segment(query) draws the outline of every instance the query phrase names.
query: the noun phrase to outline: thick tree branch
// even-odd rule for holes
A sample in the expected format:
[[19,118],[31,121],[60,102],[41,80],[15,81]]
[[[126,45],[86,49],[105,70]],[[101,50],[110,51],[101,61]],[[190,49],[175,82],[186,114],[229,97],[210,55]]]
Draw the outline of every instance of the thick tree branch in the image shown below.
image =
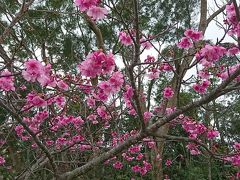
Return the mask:
[[147,135],[140,133],[133,137],[130,137],[128,140],[107,152],[104,153],[98,157],[97,157],[90,161],[86,164],[72,171],[64,173],[61,177],[61,179],[65,179],[69,180],[74,178],[81,174],[83,174],[92,168],[96,165],[102,163],[107,160],[131,146],[132,144],[136,144],[137,143]]

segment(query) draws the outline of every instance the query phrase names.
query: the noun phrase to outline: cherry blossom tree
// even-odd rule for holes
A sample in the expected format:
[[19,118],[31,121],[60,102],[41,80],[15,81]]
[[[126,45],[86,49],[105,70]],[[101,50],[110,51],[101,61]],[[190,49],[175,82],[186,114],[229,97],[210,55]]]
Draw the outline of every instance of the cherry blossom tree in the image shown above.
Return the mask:
[[[76,0],[73,2],[75,11],[67,16],[81,16],[79,22],[88,27],[88,31],[81,29],[81,24],[76,31],[83,34],[90,32],[94,34],[95,47],[88,51],[84,52],[82,58],[77,58],[78,62],[72,63],[70,68],[58,67],[54,58],[61,58],[61,53],[57,56],[51,56],[51,50],[45,50],[49,43],[41,42],[41,52],[35,51],[33,47],[23,45],[28,36],[22,32],[24,20],[31,28],[31,23],[28,17],[31,11],[49,12],[43,9],[37,9],[38,5],[46,2],[30,0],[18,2],[20,8],[10,16],[5,14],[8,24],[2,24],[0,39],[0,111],[3,116],[1,121],[0,142],[0,161],[1,171],[7,178],[24,179],[38,178],[47,179],[72,179],[83,176],[89,172],[94,173],[87,176],[93,179],[97,178],[99,174],[105,175],[103,166],[115,171],[131,172],[127,178],[147,177],[154,179],[171,179],[171,174],[165,174],[164,167],[169,168],[177,161],[185,158],[182,154],[172,157],[164,157],[164,150],[168,141],[185,142],[185,148],[191,156],[204,156],[209,165],[208,178],[212,179],[211,164],[215,162],[222,162],[231,166],[233,171],[232,178],[240,176],[239,168],[240,164],[240,142],[233,140],[227,144],[227,150],[223,151],[214,144],[225,137],[205,113],[205,121],[201,121],[201,113],[197,114],[193,117],[190,112],[194,109],[210,107],[222,98],[226,98],[228,94],[238,92],[240,88],[240,67],[238,55],[240,46],[240,38],[239,27],[240,17],[238,1],[234,0],[225,3],[214,12],[208,16],[207,0],[200,0],[200,18],[198,26],[186,28],[177,42],[167,43],[162,37],[176,30],[182,23],[171,23],[162,31],[152,35],[144,27],[142,14],[144,10],[143,2],[139,0],[125,1]],[[220,14],[224,14],[224,21],[220,23],[224,31],[223,37],[214,43],[204,39],[207,26]],[[107,47],[102,27],[104,23],[108,24],[112,20],[116,21],[120,28],[116,30],[117,34],[116,44],[112,47]],[[28,58],[18,56],[12,51],[11,43],[19,40],[17,34],[23,36],[19,43],[21,48],[15,47],[15,52],[21,51],[27,52]],[[182,91],[193,97],[188,103],[180,106]],[[223,43],[226,37],[230,37],[235,41],[226,47]],[[171,132],[179,129],[184,133],[180,134]],[[188,72],[193,74],[190,78],[186,79]],[[50,12],[56,14],[65,12]],[[88,43],[83,44],[88,48]],[[114,36],[112,33],[106,36]]]

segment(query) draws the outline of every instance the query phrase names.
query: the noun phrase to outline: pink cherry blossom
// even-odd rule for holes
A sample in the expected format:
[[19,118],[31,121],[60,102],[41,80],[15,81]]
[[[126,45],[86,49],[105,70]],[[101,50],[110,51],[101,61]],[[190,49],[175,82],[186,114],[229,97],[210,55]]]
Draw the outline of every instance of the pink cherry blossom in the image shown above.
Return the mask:
[[88,120],[92,122],[92,124],[98,124],[99,122],[97,120],[97,115],[93,114],[92,114],[88,116],[87,119]]
[[156,60],[154,56],[147,55],[147,58],[143,61],[147,63],[155,62]]
[[237,19],[234,5],[233,3],[226,5],[227,19],[228,23],[232,24],[236,24],[237,23]]
[[201,154],[201,151],[199,150],[197,145],[193,143],[189,143],[186,147],[188,147],[186,148],[190,150],[190,154],[193,155],[197,155]]
[[6,162],[4,158],[5,157],[0,156],[0,165],[2,165]]
[[212,139],[218,136],[219,134],[219,132],[215,130],[209,130],[207,133],[207,137],[208,139]]
[[235,166],[240,166],[240,155],[238,154],[236,155],[234,155],[231,159],[232,164]]
[[54,141],[52,140],[49,140],[45,141],[45,142],[47,146],[52,146],[54,143]]
[[233,56],[239,53],[240,52],[239,48],[235,47],[231,47],[233,48],[228,49],[227,54],[229,56]]
[[63,96],[57,96],[56,98],[55,96],[55,100],[56,104],[59,108],[63,108],[66,102],[65,97]]
[[125,90],[126,88],[126,92],[124,94],[124,98],[129,99],[131,99],[133,97],[134,91],[133,93],[133,88],[131,86],[127,85],[126,84]]
[[114,163],[113,166],[115,169],[122,169],[123,168],[123,164],[119,161],[118,161]]
[[79,10],[83,12],[85,11],[92,7],[92,6],[96,6],[99,0],[75,0],[74,2],[76,6],[77,6],[81,9]]
[[226,52],[227,51],[224,47],[220,46],[214,46],[207,44],[208,45],[204,45],[206,46],[200,50],[200,56],[207,60],[207,61],[211,62],[215,62],[219,60]]
[[61,80],[57,82],[57,86],[61,89],[65,91],[67,91],[69,87],[68,84],[67,84],[62,80]]
[[141,150],[141,146],[140,145],[136,145],[134,146],[129,148],[128,151],[133,154],[136,153],[140,152]]
[[153,141],[149,141],[151,142],[147,142],[147,144],[148,148],[153,149],[156,145],[157,144]]
[[235,150],[239,151],[240,149],[240,143],[236,142],[235,142],[233,146]]
[[95,107],[96,103],[95,99],[91,96],[92,97],[88,97],[87,100],[87,105],[91,107]]
[[133,43],[131,36],[126,33],[127,32],[122,31],[120,32],[119,33],[119,39],[122,44],[126,46],[132,45]]
[[126,154],[127,153],[123,153],[122,155],[125,160],[128,161],[129,161],[129,162],[134,160],[134,157],[131,156]]
[[122,86],[124,82],[123,75],[120,71],[116,71],[118,72],[114,72],[108,81],[111,86],[113,94],[114,93],[115,93],[119,91]]
[[104,18],[108,13],[107,9],[101,7],[95,6],[93,6],[89,8],[87,12],[87,15],[91,17],[95,20],[99,20]]
[[136,111],[134,110],[136,109],[130,109],[128,112],[129,114],[133,116],[137,115]]
[[209,72],[202,70],[198,72],[198,75],[200,78],[207,79],[210,77]]
[[38,60],[33,59],[29,59],[28,61],[24,63],[25,70],[22,71],[23,78],[28,81],[33,82],[37,81],[43,86],[47,86],[45,85],[51,84],[52,87],[56,86],[55,85],[54,81],[50,76],[51,69],[51,65],[49,63],[47,66],[43,66]]
[[187,49],[193,46],[193,45],[189,38],[185,37],[183,37],[179,43],[176,45],[180,48],[182,48]]
[[141,45],[143,48],[148,50],[152,48],[153,47],[149,40],[144,39],[146,38],[141,38],[140,41]]
[[34,106],[39,107],[46,106],[47,104],[47,103],[44,99],[39,96],[37,96],[33,97],[33,99],[31,100],[31,104]]
[[153,69],[149,69],[149,73],[147,75],[150,80],[156,79],[159,78],[160,72],[157,68],[151,68]]
[[111,84],[107,81],[103,81],[99,83],[98,86],[102,91],[103,89],[104,94],[108,95],[113,91],[112,88]]
[[189,29],[185,31],[184,34],[186,37],[190,38],[194,41],[198,41],[203,39],[203,35],[202,32],[195,31],[191,29]]
[[78,66],[80,72],[83,76],[90,77],[96,77],[97,75],[106,74],[110,74],[113,70],[115,66],[113,56],[110,52],[110,54],[105,54],[101,51],[96,51],[92,53],[90,53],[87,57],[85,61],[84,61],[79,65]]
[[200,84],[195,84],[193,85],[193,89],[197,92],[201,94],[204,94],[205,93],[207,88],[208,88],[211,83],[209,80],[205,80]]
[[109,115],[108,117],[108,114],[106,110],[106,107],[102,106],[101,106],[97,108],[97,112],[99,116],[103,119],[108,119]]
[[165,163],[166,166],[171,166],[172,165],[172,161],[169,159],[167,159]]
[[152,169],[152,165],[148,162],[144,160],[143,162],[144,168],[148,171],[150,171]]
[[150,120],[153,115],[153,113],[149,112],[144,112],[144,122],[146,123]]
[[143,166],[140,170],[140,174],[143,176],[148,172],[146,168],[144,167]]
[[171,87],[165,87],[163,91],[163,97],[167,99],[169,99],[173,97],[174,93]]
[[[0,76],[0,89],[3,89],[5,91],[15,91],[14,83],[14,79],[11,73],[12,72],[10,72],[7,70],[6,70],[2,72]],[[1,77],[2,76],[4,77]]]
[[44,67],[43,66],[40,62],[34,59],[29,59],[26,63],[25,61],[24,67],[25,65],[26,70],[22,71],[22,74],[25,80],[29,81],[34,82],[42,75]]
[[136,165],[131,168],[133,172],[135,172],[136,173],[141,171],[141,167],[138,165]]
[[206,91],[205,87],[204,89],[200,84],[194,84],[193,87],[193,89],[197,92],[201,94],[204,94]]
[[237,172],[236,174],[236,178],[240,178],[240,172]]
[[159,69],[161,70],[159,71],[172,71],[173,69],[173,67],[168,63],[162,63]]
[[142,153],[139,153],[136,158],[137,161],[138,159],[138,161],[142,159],[144,156]]

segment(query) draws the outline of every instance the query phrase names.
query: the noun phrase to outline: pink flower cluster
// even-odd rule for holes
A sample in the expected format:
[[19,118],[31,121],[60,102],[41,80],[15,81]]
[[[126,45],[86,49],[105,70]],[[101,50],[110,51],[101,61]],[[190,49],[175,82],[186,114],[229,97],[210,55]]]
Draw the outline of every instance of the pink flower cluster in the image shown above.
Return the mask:
[[108,13],[107,9],[103,8],[98,6],[99,2],[99,0],[75,0],[75,5],[79,7],[81,12],[85,12],[86,11],[88,16],[92,17],[95,20],[99,20],[104,18]]
[[130,110],[127,112],[131,115],[136,115],[136,112],[133,106],[132,105],[132,98],[134,94],[133,90],[134,91],[132,87],[128,85],[125,86],[126,92],[124,92],[123,97],[124,97],[124,101],[126,105],[126,107]]
[[[145,157],[143,153],[141,153],[143,145],[141,144],[137,144],[139,145],[132,145],[127,151],[122,153],[123,160],[125,160],[129,165],[127,166],[131,166],[131,170],[136,173],[140,173],[143,176],[152,169],[152,165],[148,162],[145,159]],[[129,133],[123,134],[118,136],[116,132],[112,132],[113,140],[113,146],[116,146],[118,142],[122,142],[126,140],[130,136],[132,136],[136,134],[136,131],[132,131]],[[116,169],[122,169],[123,167],[123,162],[116,160],[117,158],[116,156],[106,161],[104,164],[109,164],[110,161],[114,161],[113,166]],[[133,165],[130,164],[132,161]]]
[[168,159],[167,159],[165,163],[166,166],[171,166],[172,164],[172,160]]
[[152,165],[148,162],[147,161],[143,161],[143,166],[142,167],[138,165],[132,166],[132,168],[131,168],[133,172],[138,173],[139,173],[143,176],[152,169]]
[[198,41],[203,39],[203,35],[202,32],[195,31],[192,29],[187,29],[184,33],[184,35],[188,38],[192,39],[194,41]]
[[57,86],[61,89],[65,91],[67,91],[69,88],[68,84],[66,83],[62,80],[61,80],[57,82]]
[[97,113],[102,119],[107,120],[111,118],[111,117],[107,111],[106,108],[107,107],[101,106],[97,108]]
[[[179,122],[181,123],[184,130],[189,134],[189,138],[194,139],[200,142],[202,141],[199,139],[197,139],[201,136],[199,135],[203,135],[200,137],[205,137],[209,140],[211,140],[215,138],[219,135],[219,132],[215,130],[206,128],[202,123],[194,121],[191,119],[187,117],[182,117],[183,121]],[[199,145],[197,145],[194,143],[190,143],[185,147],[187,147],[192,155],[196,155],[201,154],[200,150],[198,149]]]
[[[237,70],[240,68],[240,63],[235,65],[234,65],[230,67],[228,67],[224,72],[224,67],[222,70],[221,68],[221,72],[218,74],[218,78],[219,77],[223,80],[225,80]],[[240,77],[239,75],[236,79],[236,81],[240,81]]]
[[224,160],[231,163],[233,166],[237,166],[240,167],[240,143],[236,142],[235,142],[233,146],[234,148],[234,152],[233,154],[235,155],[225,157]]
[[183,37],[177,45],[179,48],[186,49],[190,48],[194,45],[193,44],[189,38],[185,37]]
[[115,63],[112,54],[106,54],[99,50],[100,51],[96,51],[88,55],[86,60],[84,61],[79,65],[78,66],[80,72],[83,76],[90,77],[95,77],[98,75],[106,74],[110,74],[113,70],[115,66]]
[[83,143],[83,142],[85,138],[81,135],[72,135],[71,137],[71,133],[67,132],[63,134],[62,135],[62,136],[57,138],[55,142],[55,144],[53,140],[50,144],[51,145],[55,145],[55,147],[58,151],[59,150],[64,147],[67,146],[72,146],[71,149],[72,150],[74,151],[76,149],[80,149],[82,151],[88,150],[92,148],[91,145],[85,144],[78,145],[78,143]]
[[198,41],[203,39],[203,35],[202,32],[195,31],[191,29],[189,29],[185,31],[184,34],[187,37],[183,37],[177,45],[180,48],[187,49],[193,46],[193,42],[191,41]]
[[159,71],[172,71],[173,69],[173,67],[168,63],[163,63],[161,64],[159,69],[161,70]]
[[237,55],[240,51],[238,47],[231,47],[233,48],[229,48],[227,52],[228,57],[229,56],[232,56]]
[[51,122],[52,125],[51,129],[52,131],[56,131],[60,129],[61,128],[69,126],[73,125],[72,126],[76,128],[77,130],[84,124],[84,120],[79,116],[76,117],[72,116],[60,116],[56,117],[53,121],[54,122]]
[[188,143],[188,145],[186,146],[188,150],[189,150],[191,155],[197,155],[201,154],[201,152],[198,148],[199,146],[193,143]]
[[199,84],[197,83],[193,85],[193,89],[197,92],[201,94],[203,94],[207,91],[206,90],[209,86],[211,84],[209,80],[204,80],[203,82]]
[[233,146],[236,151],[240,151],[240,143],[236,142],[235,142]]
[[148,72],[147,77],[151,80],[159,78],[160,72],[160,70],[156,68],[150,68],[152,69],[148,69]]
[[198,72],[198,77],[202,78],[203,79],[209,79],[210,75],[208,71],[206,70],[208,69],[203,69],[199,71]]
[[6,164],[4,163],[6,162],[4,157],[0,156],[0,165]]
[[11,73],[12,72],[10,72],[7,70],[6,70],[2,72],[0,76],[0,89],[3,89],[5,91],[15,91],[14,82],[14,78]]
[[140,43],[143,49],[147,49],[148,50],[152,48],[152,43],[151,45],[150,40],[146,39],[143,37],[140,39]]
[[114,131],[111,133],[112,137],[112,146],[115,147],[118,143],[122,143],[128,139],[130,137],[135,135],[136,133],[136,131],[135,130],[131,130],[133,131],[122,134],[116,134],[118,133]]
[[[23,122],[28,126],[33,133],[38,133],[40,131],[40,127],[43,122],[48,118],[48,112],[46,111],[41,111],[37,113],[34,117],[30,118],[23,118]],[[21,140],[25,141],[30,139],[30,137],[22,125],[17,125],[15,128],[16,133]]]
[[4,157],[0,156],[0,165],[6,164],[4,163],[6,162]]
[[122,169],[123,168],[123,164],[119,161],[116,161],[113,165],[114,168],[117,169]]
[[122,73],[118,71],[117,71],[113,73],[112,73],[110,77],[107,81],[103,81],[99,83],[97,87],[98,87],[96,92],[92,92],[92,95],[87,98],[87,103],[91,108],[95,107],[96,101],[102,101],[104,102],[108,100],[109,96],[113,94],[118,92],[121,88],[124,82],[124,78]]
[[132,153],[130,154],[135,154],[140,152],[141,150],[142,145],[135,145],[131,147],[128,149],[128,152]]
[[206,44],[205,47],[200,50],[201,51],[196,54],[197,59],[199,59],[201,64],[204,66],[210,66],[212,63],[217,61],[226,54],[227,50],[223,47],[222,46],[212,45]]
[[207,135],[208,140],[209,139],[213,139],[217,137],[218,135],[219,137],[219,132],[215,130],[208,130]]
[[28,81],[33,82],[38,81],[42,86],[46,86],[48,85],[54,87],[56,84],[52,77],[50,76],[51,70],[51,65],[49,64],[45,66],[44,66],[37,60],[33,59],[29,59],[28,61],[24,63],[25,70],[22,71],[23,78]]
[[144,122],[146,123],[150,120],[153,115],[153,113],[149,112],[144,112]]
[[151,63],[156,61],[155,57],[150,55],[147,55],[147,58],[143,61],[146,63]]
[[165,87],[163,91],[163,97],[167,99],[169,99],[173,97],[174,93],[174,92],[171,87]]
[[203,125],[205,124],[199,123],[197,122],[192,120],[187,117],[184,117],[184,121],[182,122],[181,123],[184,130],[188,133],[189,133],[189,138],[191,138],[196,139],[198,135],[200,135],[206,132],[207,128]]
[[230,25],[231,25],[231,28],[229,32],[227,33],[230,35],[237,35],[238,38],[240,35],[240,24],[237,19],[235,8],[233,3],[230,4],[226,5],[226,11],[227,17],[225,22]]
[[119,32],[119,39],[122,44],[126,46],[132,45],[133,43],[132,39],[130,35],[124,31],[120,31],[122,32]]
[[231,4],[227,4],[226,7],[227,21],[229,24],[237,24],[238,21],[237,20],[235,9],[234,5],[232,2]]
[[237,166],[240,167],[240,154],[238,154],[228,157],[227,157],[223,160],[230,162],[233,166]]
[[25,106],[25,108],[33,106],[34,107],[42,107],[47,106],[47,101],[45,100],[34,92],[32,92],[28,94],[27,97],[27,102]]

